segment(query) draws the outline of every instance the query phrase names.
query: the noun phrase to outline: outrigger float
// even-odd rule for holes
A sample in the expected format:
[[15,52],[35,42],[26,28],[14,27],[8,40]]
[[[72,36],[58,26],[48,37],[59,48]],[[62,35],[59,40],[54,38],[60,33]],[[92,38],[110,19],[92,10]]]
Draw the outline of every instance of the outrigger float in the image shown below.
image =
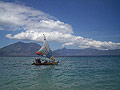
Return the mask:
[[39,58],[34,60],[32,64],[33,65],[56,65],[60,62],[59,61],[55,61],[54,57],[53,56],[52,50],[50,48],[46,39],[45,35],[43,33],[44,37],[44,41],[42,46],[39,51],[36,52],[37,55],[47,58],[45,59]]

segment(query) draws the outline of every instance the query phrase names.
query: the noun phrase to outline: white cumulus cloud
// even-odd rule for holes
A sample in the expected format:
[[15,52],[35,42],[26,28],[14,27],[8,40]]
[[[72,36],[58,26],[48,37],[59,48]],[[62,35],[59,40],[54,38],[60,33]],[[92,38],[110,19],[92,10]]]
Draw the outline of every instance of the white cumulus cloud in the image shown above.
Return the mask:
[[43,35],[44,33],[47,37],[47,40],[50,41],[54,41],[61,42],[63,47],[66,46],[75,46],[81,48],[88,48],[105,49],[120,49],[120,43],[108,42],[97,41],[92,39],[86,38],[79,36],[75,36],[71,25],[68,24],[60,21],[58,20],[54,17],[50,15],[39,10],[37,10],[33,8],[23,5],[15,3],[6,2],[0,1],[0,30],[14,30],[12,31],[20,30],[21,32],[17,34],[13,35],[11,34],[7,34],[6,37],[12,39],[29,40],[38,41],[42,41],[43,39]]

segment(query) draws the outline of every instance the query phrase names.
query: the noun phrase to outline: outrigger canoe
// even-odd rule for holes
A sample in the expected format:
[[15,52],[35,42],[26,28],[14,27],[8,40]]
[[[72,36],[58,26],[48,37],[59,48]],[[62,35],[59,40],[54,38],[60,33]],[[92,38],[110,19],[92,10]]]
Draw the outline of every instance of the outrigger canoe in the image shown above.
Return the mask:
[[40,60],[42,59],[38,58],[40,59],[35,59],[35,62],[32,63],[32,65],[56,65],[60,62],[59,61],[55,61],[54,57],[53,56],[52,50],[50,48],[46,39],[45,35],[43,33],[44,37],[44,41],[42,47],[41,46],[40,50],[37,51],[36,54],[42,57],[48,58],[50,60],[45,59],[47,60],[43,60],[46,62],[41,62]]

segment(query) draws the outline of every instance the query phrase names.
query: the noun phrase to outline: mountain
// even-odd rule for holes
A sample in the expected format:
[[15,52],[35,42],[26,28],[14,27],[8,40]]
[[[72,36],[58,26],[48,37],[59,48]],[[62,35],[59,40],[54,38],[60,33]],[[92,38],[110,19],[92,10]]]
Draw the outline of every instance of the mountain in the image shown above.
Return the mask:
[[86,49],[70,49],[62,48],[64,49],[60,49],[53,51],[54,56],[120,56],[120,49],[112,50],[100,50],[88,48]]
[[13,44],[12,44],[4,47],[0,49],[0,56],[38,56],[34,53],[39,50],[41,46],[39,44],[33,43],[28,43],[18,42]]
[[[12,44],[4,47],[0,49],[0,56],[39,56],[34,53],[39,50],[41,46],[39,44],[33,43],[28,43],[19,42]],[[112,50],[100,50],[88,48],[86,49],[73,49],[61,48],[63,49],[58,49],[53,51],[53,55],[56,56],[120,56],[120,49]]]

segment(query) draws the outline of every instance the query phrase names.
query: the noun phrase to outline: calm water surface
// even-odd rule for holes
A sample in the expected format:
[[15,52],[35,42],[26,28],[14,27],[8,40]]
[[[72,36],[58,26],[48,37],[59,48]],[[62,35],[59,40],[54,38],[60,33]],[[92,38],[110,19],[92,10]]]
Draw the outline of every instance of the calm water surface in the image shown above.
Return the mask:
[[37,66],[31,65],[31,64],[35,58],[36,57],[0,57],[0,90],[120,90],[120,57],[56,57],[60,62],[60,64],[59,65],[49,66]]

